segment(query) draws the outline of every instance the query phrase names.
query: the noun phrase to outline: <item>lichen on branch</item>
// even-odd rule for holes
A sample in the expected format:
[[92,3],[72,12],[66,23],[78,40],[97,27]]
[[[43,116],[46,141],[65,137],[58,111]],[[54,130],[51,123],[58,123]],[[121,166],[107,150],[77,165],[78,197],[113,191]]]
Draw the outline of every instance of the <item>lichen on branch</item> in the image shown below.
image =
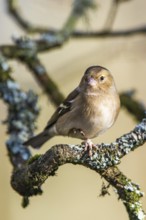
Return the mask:
[[[82,165],[95,171],[103,177],[115,188],[117,193],[119,197],[123,202],[126,208],[131,219],[144,219],[144,214],[140,200],[143,194],[140,190],[139,186],[135,184],[122,173],[119,170],[117,166],[120,162],[121,158],[138,147],[144,144],[146,140],[146,118],[144,118],[141,123],[136,126],[132,131],[124,135],[119,138],[114,142],[110,144],[98,144],[97,150],[93,150],[93,154],[91,159],[86,151],[84,152],[84,145],[70,145],[62,144],[51,147],[44,155],[40,155],[33,158],[26,164],[21,168],[14,170],[12,175],[11,184],[14,189],[21,195],[27,198],[34,195],[40,194],[42,185],[50,175],[52,177],[60,166],[68,163]],[[138,216],[143,216],[143,218],[139,218]]]
[[5,103],[8,107],[8,112],[7,117],[4,123],[7,124],[7,133],[9,134],[9,138],[6,142],[8,153],[10,160],[14,167],[21,167],[31,156],[31,154],[28,148],[24,147],[23,142],[33,135],[33,133],[36,127],[35,123],[36,119],[38,116],[39,112],[39,108],[37,104],[37,95],[32,91],[25,92],[21,90],[19,84],[15,82],[12,78],[10,74],[11,70],[5,58],[0,54],[0,97]]

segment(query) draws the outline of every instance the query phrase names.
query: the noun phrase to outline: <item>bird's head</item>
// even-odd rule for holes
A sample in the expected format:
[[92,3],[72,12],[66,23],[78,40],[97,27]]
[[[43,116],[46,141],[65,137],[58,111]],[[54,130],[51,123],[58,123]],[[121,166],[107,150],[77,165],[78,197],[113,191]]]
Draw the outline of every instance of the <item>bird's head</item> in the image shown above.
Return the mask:
[[85,71],[84,76],[83,76],[79,85],[80,90],[87,93],[94,93],[99,92],[97,93],[103,92],[107,92],[113,88],[115,88],[115,86],[113,78],[111,74],[106,68],[99,66],[91,66]]

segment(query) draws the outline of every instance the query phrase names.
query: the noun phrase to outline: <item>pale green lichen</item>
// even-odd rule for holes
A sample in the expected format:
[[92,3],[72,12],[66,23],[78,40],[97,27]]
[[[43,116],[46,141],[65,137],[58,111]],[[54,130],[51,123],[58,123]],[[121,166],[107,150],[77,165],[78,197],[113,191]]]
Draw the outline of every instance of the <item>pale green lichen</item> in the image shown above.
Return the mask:
[[131,204],[130,202],[128,205],[130,209],[131,214],[132,212],[133,219],[138,220],[144,220],[146,216],[143,210],[142,209],[142,204],[140,202],[136,202]]
[[32,164],[32,163],[40,158],[41,154],[37,154],[33,156],[27,161],[28,164]]

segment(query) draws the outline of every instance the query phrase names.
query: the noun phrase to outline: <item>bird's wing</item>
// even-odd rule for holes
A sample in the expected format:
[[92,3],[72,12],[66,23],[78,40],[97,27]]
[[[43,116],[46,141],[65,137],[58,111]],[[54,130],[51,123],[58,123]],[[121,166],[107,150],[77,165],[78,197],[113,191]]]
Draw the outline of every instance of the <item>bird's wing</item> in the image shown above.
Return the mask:
[[59,106],[54,113],[48,122],[47,127],[46,125],[45,130],[49,128],[54,124],[55,124],[59,117],[70,111],[71,107],[72,104],[80,92],[78,87],[72,91],[67,97],[62,104],[59,105]]

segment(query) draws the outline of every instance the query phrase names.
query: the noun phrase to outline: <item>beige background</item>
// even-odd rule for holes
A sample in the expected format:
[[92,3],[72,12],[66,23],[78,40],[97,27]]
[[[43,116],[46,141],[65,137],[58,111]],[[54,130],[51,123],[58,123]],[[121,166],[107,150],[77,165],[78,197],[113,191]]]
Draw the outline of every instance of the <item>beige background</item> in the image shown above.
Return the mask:
[[[111,196],[107,196],[104,198],[99,198],[102,181],[100,177],[92,171],[80,166],[66,165],[59,169],[56,177],[49,178],[43,186],[44,195],[31,198],[29,207],[25,209],[21,208],[21,198],[10,186],[10,180],[12,169],[8,159],[4,143],[7,138],[6,134],[6,126],[0,125],[0,144],[1,148],[0,159],[0,219],[7,220],[27,220],[31,219],[40,220],[63,220],[72,219],[81,220],[96,219],[127,220],[128,218],[125,210],[122,204],[118,199],[113,188],[109,188]],[[56,81],[64,95],[67,95],[78,83],[85,69],[90,65],[97,64],[107,67],[113,74],[119,91],[123,91],[134,88],[138,91],[136,95],[145,105],[146,84],[146,36],[142,35],[132,36],[134,37],[120,38],[78,40],[71,40],[60,49],[55,50],[48,53],[41,54],[40,57],[52,78]],[[41,24],[51,26],[58,28],[63,24],[69,13],[72,0],[21,0],[21,10],[24,16],[35,24]],[[48,101],[29,72],[25,67],[15,62],[11,62],[14,71],[13,75],[25,91],[32,87],[40,96],[40,105],[42,109],[38,122],[38,132],[46,125],[46,121],[50,116],[54,109]],[[146,15],[145,11],[146,5],[146,0],[133,0],[120,6],[114,25],[114,29],[126,29],[140,25],[146,24]],[[131,153],[124,158],[119,166],[124,173],[136,183],[140,184],[142,191],[146,192],[146,149],[144,146]],[[98,138],[94,139],[94,143],[103,142],[110,142],[115,140],[115,138],[131,130],[135,126],[136,122],[122,109],[117,121],[115,125],[106,133]],[[11,35],[23,35],[23,31],[17,26],[13,20],[7,13],[6,4],[6,0],[0,0],[0,43],[11,43]],[[104,23],[109,7],[110,1],[103,0],[100,4],[99,13],[95,11],[91,16],[90,26],[85,29],[100,29]],[[41,153],[45,152],[49,147],[57,143],[80,143],[80,140],[65,138],[62,137],[53,139],[42,148]],[[7,114],[7,108],[0,100],[0,120],[4,120]],[[85,27],[84,21],[80,21],[77,27]],[[142,202],[146,212],[146,201],[144,196]]]

